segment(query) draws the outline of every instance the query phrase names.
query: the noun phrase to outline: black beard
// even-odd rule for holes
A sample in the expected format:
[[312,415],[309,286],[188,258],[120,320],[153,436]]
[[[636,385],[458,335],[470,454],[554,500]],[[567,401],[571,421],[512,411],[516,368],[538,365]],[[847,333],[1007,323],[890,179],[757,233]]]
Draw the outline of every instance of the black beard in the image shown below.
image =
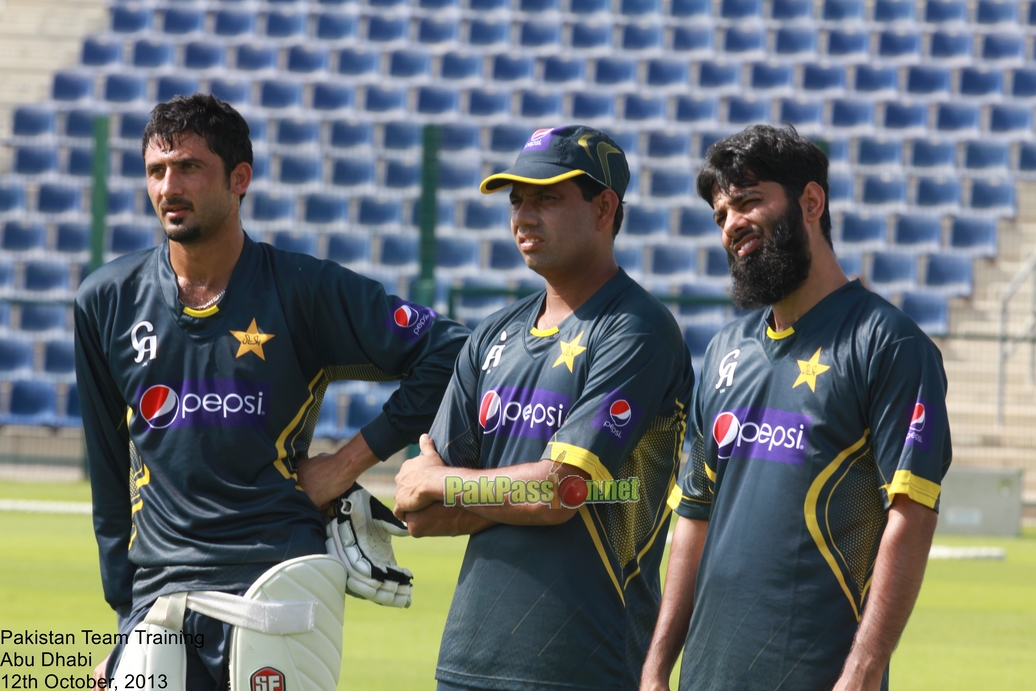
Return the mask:
[[727,253],[728,264],[733,281],[731,298],[736,307],[744,310],[755,309],[779,302],[800,286],[807,279],[811,265],[811,255],[800,206],[790,201],[788,210],[774,225],[771,233],[763,236],[760,246],[748,256],[740,257]]
[[164,228],[166,236],[169,240],[183,244],[190,244],[199,240],[202,236],[202,230],[199,223]]

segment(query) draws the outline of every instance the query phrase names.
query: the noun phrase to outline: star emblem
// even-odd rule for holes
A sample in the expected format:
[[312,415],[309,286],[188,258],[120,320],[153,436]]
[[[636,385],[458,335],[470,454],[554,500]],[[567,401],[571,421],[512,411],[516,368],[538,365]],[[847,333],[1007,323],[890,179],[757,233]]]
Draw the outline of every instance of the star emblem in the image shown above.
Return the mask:
[[579,345],[581,339],[584,333],[582,330],[571,342],[560,341],[561,354],[553,364],[552,368],[565,363],[570,372],[573,372],[573,367],[575,358],[586,350],[586,347]]
[[263,345],[275,336],[271,334],[260,333],[257,327],[256,320],[255,317],[246,331],[235,331],[231,330],[230,333],[241,343],[235,357],[238,358],[247,353],[252,352],[258,355],[261,359],[265,360],[265,356],[263,350]]
[[808,384],[811,391],[815,392],[816,380],[819,375],[829,370],[830,366],[819,363],[822,348],[819,348],[808,361],[797,360],[800,369],[800,373],[794,383],[792,389],[804,383]]

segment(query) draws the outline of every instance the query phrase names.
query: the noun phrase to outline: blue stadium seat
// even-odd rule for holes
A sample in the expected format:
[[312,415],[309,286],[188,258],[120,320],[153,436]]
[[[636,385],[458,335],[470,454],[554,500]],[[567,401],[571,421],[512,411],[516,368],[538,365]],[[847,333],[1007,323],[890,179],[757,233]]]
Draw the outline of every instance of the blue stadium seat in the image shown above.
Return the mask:
[[473,18],[469,26],[468,44],[474,47],[486,48],[491,47],[503,47],[507,45],[510,39],[511,25],[509,21]]
[[823,5],[822,16],[825,21],[841,23],[862,22],[864,19],[864,3],[860,0],[825,0]]
[[873,6],[873,20],[878,23],[912,23],[916,18],[916,3],[912,0],[876,0]]
[[82,418],[77,385],[73,381],[68,388],[66,393],[65,402],[56,421],[57,425],[63,427],[82,427]]
[[362,147],[368,147],[373,145],[373,125],[369,122],[354,122],[342,120],[338,120],[331,123],[329,143],[332,147],[346,149]]
[[[124,113],[119,117],[118,130],[118,137],[136,145],[140,143],[145,128],[150,118],[150,113],[146,111],[138,111]],[[137,153],[139,158],[139,150]]]
[[761,0],[722,0],[719,15],[722,19],[731,20],[741,20],[762,19],[762,4]]
[[243,11],[228,9],[221,9],[216,12],[214,18],[214,33],[218,36],[229,38],[237,38],[254,34],[256,30],[256,15],[254,11]]
[[641,273],[643,269],[643,246],[639,244],[629,246],[615,246],[614,251],[616,263],[628,273],[636,275]]
[[571,48],[582,51],[610,49],[612,44],[612,33],[613,25],[609,23],[600,23],[596,24],[577,22],[572,27],[570,41]]
[[976,23],[982,25],[992,25],[1005,24],[1015,26],[1019,24],[1019,3],[1015,0],[978,0],[975,16]]
[[210,83],[210,93],[220,99],[238,107],[250,104],[251,100],[252,84],[246,81],[234,81],[219,79],[213,79]]
[[383,148],[393,150],[415,150],[422,145],[422,131],[420,126],[410,121],[388,122],[384,128],[382,143]]
[[784,92],[790,92],[793,88],[794,71],[792,65],[784,63],[756,63],[751,66],[750,75],[750,85],[753,91]]
[[[681,304],[678,309],[683,321],[700,322],[719,322],[725,320],[725,307],[720,304]],[[681,286],[679,293],[682,296],[713,300],[722,300],[726,298],[725,291],[719,286],[701,283],[689,283]]]
[[89,37],[84,40],[80,61],[81,65],[92,67],[99,67],[118,66],[123,62],[123,45],[122,41],[98,37]]
[[941,63],[958,63],[965,64],[971,62],[973,54],[973,36],[970,32],[959,30],[952,31],[936,31],[931,35],[929,51],[929,55]]
[[338,73],[352,77],[375,77],[378,73],[381,54],[372,50],[347,48],[339,51],[337,68]]
[[370,42],[383,43],[402,42],[408,38],[409,28],[409,18],[403,17],[384,16],[375,14],[370,16],[368,25],[367,38]]
[[34,251],[41,252],[46,248],[47,231],[45,226],[21,221],[10,221],[4,225],[3,231],[0,237],[0,249],[4,254],[13,253],[20,254]]
[[373,160],[361,158],[342,158],[334,160],[332,168],[332,184],[352,188],[368,186],[374,184],[375,165]]
[[419,244],[416,236],[395,235],[391,234],[381,236],[381,249],[380,264],[397,268],[406,266],[417,265]]
[[93,149],[84,147],[70,147],[68,153],[68,162],[66,172],[70,175],[80,177],[90,177],[93,173]]
[[284,184],[293,185],[301,185],[321,182],[323,178],[323,159],[318,156],[289,156],[281,157],[279,181]]
[[369,263],[371,258],[371,247],[370,236],[365,234],[340,234],[336,233],[328,235],[327,259],[343,265],[353,265]]
[[918,280],[917,261],[916,256],[890,252],[876,252],[873,256],[868,284],[875,291],[887,296],[891,294],[913,289],[917,287]]
[[956,167],[956,146],[954,142],[948,141],[919,139],[914,141],[912,146],[911,167],[928,170],[935,169],[952,169]]
[[[653,131],[648,134],[646,156],[655,159],[660,159],[676,157],[683,158],[689,155],[691,138],[691,133],[683,131],[667,131]],[[685,170],[685,175],[690,175]]]
[[83,253],[89,250],[90,240],[90,227],[83,223],[60,223],[56,228],[55,251],[62,254],[76,254]]
[[590,15],[602,13],[610,13],[611,9],[611,4],[610,0],[570,0],[569,5],[569,12],[575,15]]
[[950,92],[951,77],[950,70],[940,67],[918,66],[911,66],[907,71],[906,89],[907,93],[915,97],[933,97],[940,98],[948,96]]
[[853,213],[847,213],[842,217],[840,236],[840,242],[853,252],[857,253],[884,249],[887,244],[887,224],[885,216]]
[[355,105],[355,92],[352,84],[336,82],[318,82],[313,85],[312,108],[326,114],[331,111],[349,110]]
[[901,309],[908,316],[927,334],[932,337],[945,335],[949,332],[948,323],[948,305],[944,296],[923,293],[905,292],[902,297]]
[[804,128],[822,125],[823,111],[823,101],[807,101],[792,99],[786,99],[781,102],[779,122],[786,122],[798,128]]
[[925,279],[923,286],[925,290],[938,293],[948,297],[965,297],[971,295],[973,288],[973,274],[972,259],[966,256],[942,254],[933,254],[928,257]]
[[511,0],[468,0],[467,4],[469,9],[481,13],[504,12],[510,12]]
[[728,92],[741,92],[741,66],[737,63],[724,63],[709,61],[703,61],[699,66],[698,86],[706,90]]
[[701,323],[692,323],[685,326],[683,332],[685,341],[694,362],[698,363],[697,367],[701,367],[702,360],[709,344],[716,335],[724,326],[723,322],[705,322]]
[[398,225],[402,223],[402,206],[400,201],[392,199],[381,200],[365,197],[360,200],[359,211],[357,221],[362,226],[375,226]]
[[203,32],[205,28],[205,11],[188,8],[167,7],[164,12],[163,21],[163,32],[170,35],[183,36],[190,34]]
[[130,34],[148,32],[151,28],[153,9],[144,7],[134,7],[114,6],[111,10],[111,31],[118,34]]
[[766,30],[761,27],[746,26],[748,27],[733,26],[725,30],[723,45],[723,51],[731,55],[735,58],[742,59],[753,57],[761,57],[765,54],[766,42]]
[[687,25],[689,26],[677,26],[673,28],[672,39],[672,51],[682,53],[685,57],[693,55],[712,56],[714,48],[715,32],[711,26]]
[[375,394],[368,394],[364,396],[354,396],[350,397],[347,419],[347,432],[346,436],[350,436],[381,414],[385,399]]
[[534,76],[535,60],[529,56],[504,54],[495,55],[492,62],[491,74],[493,81],[512,82],[520,81],[531,82]]
[[110,103],[125,104],[144,101],[147,94],[147,81],[145,77],[129,74],[111,74],[106,78],[105,83],[104,99]]
[[118,256],[150,248],[155,245],[155,232],[152,226],[146,225],[120,224],[111,227],[108,243],[108,251],[112,254]]
[[961,187],[960,180],[955,177],[922,177],[917,180],[915,199],[915,205],[919,210],[934,212],[954,212],[960,209],[961,197]]
[[405,109],[407,97],[406,89],[399,89],[389,86],[385,88],[373,85],[366,87],[365,93],[364,107],[367,112],[378,114],[394,113]]
[[477,162],[453,163],[446,161],[441,161],[439,165],[439,190],[444,191],[462,191],[475,192],[478,188],[482,178],[480,167]]
[[818,33],[812,26],[781,26],[776,33],[774,47],[775,53],[780,56],[798,59],[803,59],[816,55],[818,48]]
[[464,205],[464,228],[477,231],[501,231],[509,228],[510,210],[506,203],[491,203],[471,200]]
[[136,181],[145,179],[146,173],[144,163],[139,150],[126,150],[121,152],[119,168],[119,176]]
[[1015,69],[1012,76],[1011,96],[1017,99],[1031,99],[1036,98],[1036,69],[1032,68]]
[[862,100],[851,100],[839,99],[832,102],[831,117],[831,123],[832,127],[852,129],[872,129],[875,124],[875,110],[873,102]]
[[684,91],[689,85],[689,67],[686,61],[654,59],[647,62],[646,84],[652,88],[676,87]]
[[135,42],[132,57],[132,66],[139,68],[154,69],[172,66],[174,57],[174,47],[172,43],[142,39]]
[[0,423],[8,425],[43,426],[55,426],[57,422],[57,396],[55,383],[33,380],[14,381],[10,396],[9,412],[0,416]]
[[660,121],[664,119],[666,111],[666,98],[636,94],[629,94],[624,99],[623,115],[625,120],[633,122],[640,122],[656,120]]
[[827,57],[841,60],[862,61],[868,59],[869,51],[870,34],[866,31],[853,29],[832,29],[828,34],[828,40],[826,52]]
[[357,34],[357,15],[332,12],[316,13],[315,37],[322,41],[334,42],[355,39]]
[[27,261],[24,265],[23,286],[25,290],[34,296],[40,296],[40,294],[53,294],[62,299],[70,299],[73,294],[73,289],[69,264],[63,262],[49,261]]
[[274,232],[271,244],[275,247],[285,251],[316,256],[317,252],[317,240],[315,235],[306,233],[282,232]]
[[1024,34],[1012,32],[990,33],[983,37],[981,51],[981,59],[987,63],[997,63],[1001,65],[1012,64],[1021,65],[1025,59],[1026,38]]
[[919,62],[921,58],[921,34],[916,30],[890,29],[881,32],[879,37],[878,56],[882,61],[903,62]]
[[0,338],[0,378],[7,379],[29,377],[33,376],[34,360],[34,350],[32,341],[20,338]]
[[843,65],[822,65],[809,63],[804,66],[802,81],[802,90],[816,94],[823,93],[835,95],[845,91],[846,85],[846,71]]
[[[265,34],[268,38],[281,39],[300,37],[306,34],[308,19],[308,14],[304,12],[280,11],[270,11],[266,18]],[[371,19],[374,20],[376,16]]]
[[626,232],[630,235],[668,235],[670,231],[670,209],[666,207],[650,207],[631,204],[626,206],[624,225]]
[[955,217],[951,225],[949,246],[951,250],[972,256],[995,257],[998,251],[998,242],[996,221],[989,218]]
[[521,24],[518,34],[518,45],[525,49],[541,50],[546,49],[551,50],[560,46],[561,36],[561,25],[557,22],[538,19],[532,19]]
[[56,111],[52,108],[44,106],[21,106],[14,109],[12,127],[12,133],[14,137],[46,137],[57,134],[56,119]]
[[90,73],[85,73],[70,71],[58,71],[54,76],[51,94],[54,101],[78,101],[87,100],[93,97],[94,89],[94,75]]
[[1029,138],[1033,131],[1033,114],[1031,106],[1001,104],[992,106],[989,113],[989,131],[993,134],[1015,138]]
[[560,9],[560,0],[519,0],[519,10],[524,13],[540,16],[551,13],[557,13]]
[[523,126],[505,125],[493,126],[490,132],[490,151],[505,154],[516,155],[528,140],[530,133],[529,129]]
[[660,24],[640,24],[633,23],[623,26],[620,36],[620,45],[622,50],[630,52],[637,51],[660,51],[663,47],[665,32],[664,26]]
[[656,275],[666,276],[682,275],[689,278],[696,273],[698,250],[692,247],[673,245],[667,244],[663,246],[657,246],[651,249],[651,272]]
[[308,46],[299,45],[288,48],[286,68],[288,72],[300,74],[310,74],[328,70],[330,61],[329,54],[326,50],[318,46],[312,47]]
[[260,45],[244,44],[237,48],[235,68],[239,70],[252,72],[277,70],[278,51],[275,47],[268,45]]
[[853,176],[847,174],[835,173],[829,175],[829,203],[832,208],[850,206],[853,204],[855,195],[855,182]]
[[37,211],[44,214],[62,214],[80,211],[82,198],[82,190],[77,187],[64,186],[55,184],[42,184],[39,189],[37,203]]
[[770,121],[771,102],[767,99],[745,98],[734,97],[729,100],[728,105],[727,120],[730,124],[745,125],[761,122],[765,123]]
[[342,196],[323,193],[314,193],[305,196],[305,206],[304,219],[306,223],[323,225],[332,224],[345,224],[348,220],[348,199]]
[[431,55],[423,51],[407,49],[401,49],[391,53],[389,57],[389,76],[396,80],[414,79],[418,80],[430,77],[431,73]]
[[419,114],[440,116],[457,112],[459,107],[459,95],[457,91],[447,88],[421,87],[417,93],[416,110]]
[[937,131],[958,135],[977,133],[980,127],[981,110],[977,105],[943,103],[938,106],[936,117],[936,127]]
[[451,52],[444,54],[441,60],[440,74],[443,79],[454,81],[471,81],[480,80],[482,76],[483,64],[482,56],[476,55]]
[[661,4],[660,0],[621,0],[620,11],[621,15],[634,16],[652,16],[661,13]]
[[781,23],[804,22],[810,22],[813,18],[813,2],[810,0],[774,0],[771,9],[771,19]]
[[971,188],[968,209],[973,212],[988,213],[999,215],[1012,216],[1016,208],[1015,197],[1015,187],[1012,180],[974,178],[971,182]]
[[259,190],[252,195],[253,201],[251,219],[258,222],[290,221],[295,219],[295,195],[289,195],[281,196]]
[[562,94],[554,92],[542,92],[526,91],[521,94],[519,112],[522,117],[536,119],[560,116],[562,111]]
[[966,97],[985,100],[999,99],[1004,93],[1004,84],[1003,71],[984,67],[965,67],[960,71],[959,94]]
[[436,265],[438,269],[448,270],[452,272],[475,271],[480,268],[480,251],[481,245],[479,241],[466,238],[446,237],[438,237],[436,243]]
[[512,271],[518,269],[522,269],[526,267],[524,259],[518,250],[513,240],[495,240],[490,243],[489,262],[489,269],[500,271]]
[[705,270],[702,278],[713,283],[727,283],[730,277],[728,259],[728,253],[722,247],[710,246],[705,249]]
[[21,216],[25,209],[25,197],[24,188],[18,184],[9,181],[0,184],[0,216]]
[[169,100],[178,95],[187,96],[199,92],[199,83],[198,79],[188,76],[163,76],[158,81],[156,91],[156,100],[160,102],[164,102]]
[[897,217],[894,233],[894,246],[898,251],[919,254],[939,251],[942,244],[942,230],[940,217],[932,214],[905,214]]
[[[4,261],[0,263],[0,291],[9,294],[14,290],[15,270],[15,265],[11,262]],[[6,320],[2,325],[6,327],[10,325],[9,314],[10,304],[3,301],[0,305],[0,320]]]
[[[1030,177],[1032,173],[1036,172],[1036,144],[1028,142],[1023,142],[1019,144],[1017,168],[1022,175],[1029,174],[1025,177]],[[0,213],[3,209],[3,188],[0,188]]]
[[691,193],[691,173],[685,169],[656,169],[652,171],[650,186],[650,193],[652,197],[663,198],[678,196],[685,196]]
[[676,102],[675,118],[677,122],[699,125],[706,125],[715,123],[718,117],[719,101],[714,97],[678,96]]
[[905,178],[893,176],[866,176],[863,181],[863,188],[861,199],[863,204],[876,207],[893,207],[905,205],[907,200],[907,186]]
[[32,146],[16,148],[14,160],[14,172],[27,176],[43,175],[56,172],[58,168],[58,151],[55,147]]
[[967,8],[964,0],[926,0],[925,9],[924,21],[933,24],[963,23],[967,21]]
[[260,85],[259,106],[270,109],[287,109],[302,107],[302,84],[298,82],[285,80],[264,80]]
[[439,18],[435,17],[426,17],[421,19],[417,29],[417,41],[422,44],[433,46],[439,50],[455,45],[458,40],[460,32],[460,23],[457,19],[450,17]]
[[628,58],[605,57],[596,61],[594,80],[596,84],[612,88],[620,87],[635,88],[637,79],[637,62]]
[[965,143],[964,168],[968,173],[987,173],[991,172],[1006,175],[1010,164],[1010,145],[1004,142],[978,140]]
[[[127,189],[108,189],[106,214],[108,217],[123,216],[132,216],[137,214],[137,190],[131,188]],[[138,152],[135,158],[142,163]]]
[[874,98],[878,96],[895,96],[898,91],[898,71],[896,67],[877,67],[869,65],[858,65],[855,70],[854,83],[854,90],[868,98]]
[[349,435],[339,423],[339,405],[338,398],[329,387],[321,403],[319,413],[313,432],[314,439],[342,439]]
[[562,56],[552,55],[546,57],[543,62],[543,81],[550,84],[578,84],[583,82],[585,78],[585,69],[586,61]]
[[440,126],[440,150],[444,152],[478,152],[481,147],[481,128],[475,125],[460,123],[447,123]]

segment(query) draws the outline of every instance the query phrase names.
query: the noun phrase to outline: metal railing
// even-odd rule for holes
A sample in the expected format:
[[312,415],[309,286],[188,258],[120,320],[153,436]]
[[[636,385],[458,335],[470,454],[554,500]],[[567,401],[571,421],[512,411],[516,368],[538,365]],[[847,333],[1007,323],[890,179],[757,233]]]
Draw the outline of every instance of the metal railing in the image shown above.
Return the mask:
[[[1004,412],[1006,392],[1006,367],[1008,358],[1012,355],[1020,344],[1028,342],[1030,346],[1029,368],[1028,381],[1031,386],[1036,380],[1036,254],[1032,255],[1007,286],[1000,301],[1000,313],[998,337],[1000,348],[998,363],[996,406],[996,424],[1001,427],[1004,423]],[[1008,335],[1008,309],[1010,301],[1026,281],[1032,278],[1032,291],[1028,318],[1021,333],[1014,336]]]

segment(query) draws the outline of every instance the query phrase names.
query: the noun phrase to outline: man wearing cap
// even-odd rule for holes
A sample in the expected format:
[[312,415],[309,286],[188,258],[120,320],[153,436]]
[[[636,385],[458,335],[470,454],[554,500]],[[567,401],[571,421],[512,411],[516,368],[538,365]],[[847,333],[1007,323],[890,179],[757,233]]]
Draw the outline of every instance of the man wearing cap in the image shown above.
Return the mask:
[[546,289],[492,315],[479,325],[462,353],[430,434],[421,438],[421,455],[406,462],[397,477],[396,509],[416,536],[471,534],[443,637],[436,675],[440,689],[635,689],[660,605],[659,570],[670,510],[664,501],[675,480],[693,382],[690,355],[670,312],[616,266],[612,244],[622,219],[621,201],[630,177],[624,153],[607,134],[588,127],[570,126],[534,132],[512,168],[485,179],[480,189],[486,194],[510,187],[512,233],[528,267],[545,278]]

